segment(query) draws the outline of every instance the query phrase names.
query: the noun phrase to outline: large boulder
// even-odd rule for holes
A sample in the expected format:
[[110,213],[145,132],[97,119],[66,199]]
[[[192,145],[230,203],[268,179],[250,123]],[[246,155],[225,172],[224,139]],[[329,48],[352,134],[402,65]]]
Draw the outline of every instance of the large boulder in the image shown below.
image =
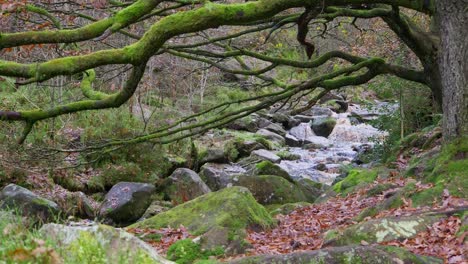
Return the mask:
[[275,163],[279,163],[281,160],[281,158],[274,153],[270,151],[263,149],[259,149],[261,150],[256,150],[251,153],[251,157],[256,158],[260,160],[266,160]]
[[166,179],[164,185],[164,192],[168,198],[177,204],[183,203],[210,192],[210,188],[205,184],[197,173],[189,169],[184,168],[180,168],[173,172],[171,176]]
[[347,246],[343,247],[325,248],[312,251],[301,251],[288,254],[274,255],[263,255],[247,257],[228,262],[234,264],[290,264],[295,263],[299,264],[306,263],[317,264],[321,263],[332,264],[345,264],[352,263],[371,264],[378,263],[399,264],[403,263],[420,264],[443,264],[442,260],[436,258],[416,255],[404,249],[390,246]]
[[119,225],[128,225],[139,219],[145,212],[151,202],[151,197],[155,190],[153,185],[143,183],[127,182],[120,182],[111,188],[111,189],[106,195],[104,201],[101,205],[99,212],[99,218],[103,219],[106,222]]
[[328,137],[332,132],[336,124],[336,119],[329,117],[325,118],[318,118],[313,120],[311,124],[311,127],[314,132],[317,136]]
[[415,216],[395,217],[391,217],[371,220],[347,227],[344,231],[331,230],[326,233],[325,240],[325,245],[337,245],[341,246],[346,245],[359,244],[363,241],[370,243],[378,243],[395,240],[401,240],[413,237],[418,233],[426,230],[428,225],[429,226],[445,217],[444,215],[413,215]]
[[237,119],[227,125],[227,128],[234,130],[254,132],[258,130],[258,125],[255,119],[250,116],[248,116],[243,118]]
[[[245,232],[245,228],[265,229],[273,227],[276,224],[264,207],[257,203],[248,189],[241,187],[229,187],[216,192],[212,192],[175,207],[143,221],[133,224],[130,228],[148,228],[177,227],[181,225],[185,226],[192,235],[202,235],[204,240],[216,240],[218,245],[228,249],[234,248],[233,244],[239,245],[244,244]],[[237,248],[237,254],[243,250]],[[221,234],[229,234],[225,236]]]
[[266,129],[261,129],[257,131],[256,134],[261,136],[271,141],[276,143],[281,146],[283,146],[285,143],[285,138],[280,135],[276,133],[270,131]]
[[54,202],[41,197],[26,189],[20,186],[13,184],[8,184],[0,193],[0,209],[7,209],[18,210],[19,213],[25,216],[31,217],[39,221],[43,222],[47,222],[53,220],[58,216],[61,211],[58,205]]
[[[79,259],[79,254],[89,254],[91,251],[96,254],[99,254],[105,263],[140,263],[147,264],[154,263],[169,264],[174,262],[166,260],[158,254],[154,248],[132,235],[121,229],[117,229],[110,226],[102,225],[80,226],[68,226],[57,224],[45,224],[39,231],[44,238],[55,241],[63,254],[66,264],[68,259],[73,260]],[[86,257],[92,256],[81,256],[81,258]]]
[[297,126],[290,129],[289,134],[291,135],[302,142],[309,138],[313,136],[317,136],[315,134],[308,123],[301,123],[301,124]]
[[306,197],[300,188],[295,184],[288,181],[282,177],[278,176],[268,175],[250,176],[252,175],[242,175],[238,177],[238,181],[237,181],[232,184],[245,187],[250,190],[255,198],[259,203],[264,205],[275,204],[295,203],[296,202],[307,201]]

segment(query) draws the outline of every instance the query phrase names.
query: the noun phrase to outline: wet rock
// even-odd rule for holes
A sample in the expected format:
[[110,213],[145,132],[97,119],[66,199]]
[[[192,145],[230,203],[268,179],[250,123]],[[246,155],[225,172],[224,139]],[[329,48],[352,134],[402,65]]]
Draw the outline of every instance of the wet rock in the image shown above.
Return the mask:
[[314,132],[317,136],[328,137],[332,132],[336,124],[336,120],[333,118],[330,117],[326,118],[322,118],[314,119],[311,124],[311,127]]
[[287,146],[294,147],[298,147],[302,146],[302,141],[298,139],[289,133],[285,135],[285,142]]
[[261,129],[257,131],[256,134],[262,136],[267,139],[271,141],[275,142],[281,146],[285,144],[285,138],[280,135],[265,129]]
[[111,189],[106,195],[104,201],[101,205],[99,212],[99,218],[104,219],[105,222],[120,225],[127,225],[139,219],[144,213],[150,204],[151,202],[151,196],[155,190],[154,186],[150,184],[130,182],[120,182],[111,188]]
[[184,168],[180,168],[173,172],[171,176],[166,179],[164,185],[164,192],[168,197],[171,200],[176,204],[180,204],[188,201],[205,194],[211,192],[210,188],[206,185],[197,173],[189,169]]
[[131,226],[135,228],[153,228],[155,229],[169,226],[174,227],[182,225],[186,227],[191,234],[198,235],[203,235],[211,231],[217,234],[217,230],[222,230],[227,229],[228,233],[234,236],[228,236],[227,241],[218,237],[218,243],[226,249],[230,247],[232,243],[244,243],[245,233],[245,228],[266,229],[271,228],[276,224],[264,207],[257,203],[248,189],[241,187],[232,187],[223,189],[217,192],[212,192],[185,203]]
[[356,263],[369,264],[380,263],[399,264],[403,263],[422,264],[443,264],[442,260],[436,258],[416,255],[404,249],[390,246],[349,246],[345,247],[325,248],[312,251],[302,251],[288,254],[276,255],[263,255],[247,257],[231,261],[228,263],[235,264],[288,264],[295,263],[299,264],[304,263],[318,263],[337,264]]
[[279,163],[281,159],[281,158],[272,152],[267,150],[262,149],[260,150],[256,150],[251,153],[251,156],[259,158],[261,160],[267,160],[274,163]]
[[270,114],[270,116],[271,120],[275,123],[280,123],[284,127],[287,129],[289,129],[293,127],[298,125],[300,122],[301,121],[297,120],[290,116],[284,113],[277,112],[277,113]]
[[0,209],[9,209],[18,210],[19,213],[25,216],[33,218],[38,221],[42,222],[46,222],[54,220],[54,218],[58,216],[61,211],[58,205],[54,202],[41,197],[26,189],[20,186],[13,184],[8,184],[0,193]]
[[308,123],[314,120],[315,118],[316,117],[305,115],[296,115],[293,117],[303,123]]
[[306,140],[306,139],[310,137],[315,136],[315,134],[312,130],[308,123],[301,123],[301,124],[297,126],[290,129],[289,134],[291,135],[302,142]]
[[275,133],[281,136],[285,136],[286,134],[286,132],[282,126],[278,124],[274,123],[271,124],[265,127],[265,129]]
[[95,251],[100,252],[99,249],[104,254],[103,258],[106,263],[119,263],[123,260],[127,260],[128,262],[141,263],[146,260],[144,263],[152,262],[166,264],[175,263],[165,259],[158,254],[155,249],[131,234],[119,229],[104,225],[80,226],[68,226],[57,224],[45,224],[39,231],[44,237],[57,242],[57,246],[62,250],[64,256],[72,255],[73,256],[79,254],[78,250],[82,247],[92,247]]
[[418,233],[426,230],[428,225],[429,226],[445,217],[444,215],[414,215],[416,216],[393,217],[378,219],[374,219],[361,223],[347,227],[344,231],[331,230],[326,233],[324,243],[327,245],[339,246],[356,244],[360,244],[363,240],[369,243],[380,243],[382,242],[410,238],[414,236]]
[[332,144],[330,142],[327,138],[319,136],[309,136],[304,140],[304,144],[307,145],[308,145],[308,149],[316,149],[328,147]]
[[326,164],[322,163],[320,163],[315,166],[313,167],[316,169],[322,171],[326,171],[327,169],[327,168]]

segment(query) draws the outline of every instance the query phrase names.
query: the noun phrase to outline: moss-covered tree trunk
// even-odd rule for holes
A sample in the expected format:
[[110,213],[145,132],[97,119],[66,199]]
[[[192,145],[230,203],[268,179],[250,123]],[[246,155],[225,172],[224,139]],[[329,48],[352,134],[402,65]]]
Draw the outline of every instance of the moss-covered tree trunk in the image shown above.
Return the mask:
[[443,93],[443,113],[444,117],[443,130],[445,140],[448,141],[460,137],[468,135],[468,35],[468,2],[465,0],[439,0],[437,3],[437,11],[439,18],[439,22],[441,43],[439,51],[439,68],[442,79]]

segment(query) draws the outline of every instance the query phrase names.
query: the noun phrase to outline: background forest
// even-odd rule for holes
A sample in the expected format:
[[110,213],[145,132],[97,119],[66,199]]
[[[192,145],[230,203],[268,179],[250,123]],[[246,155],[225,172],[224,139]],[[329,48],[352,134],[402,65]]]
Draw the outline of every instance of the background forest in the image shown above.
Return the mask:
[[[120,107],[87,111],[66,112],[30,122],[10,122],[8,113],[53,109],[88,100],[103,100],[126,89],[137,67],[134,63],[107,63],[70,74],[53,74],[42,81],[39,69],[43,63],[112,50],[124,50],[148,36],[154,25],[175,15],[223,4],[235,6],[243,1],[126,1],[81,0],[77,1],[0,1],[0,122],[0,247],[0,263],[173,263],[284,263],[291,260],[296,263],[374,263],[378,259],[392,263],[466,263],[467,153],[467,137],[459,136],[445,143],[443,139],[443,108],[428,72],[427,63],[387,20],[393,12],[428,32],[434,29],[433,14],[413,8],[366,4],[322,7],[310,20],[304,19],[310,9],[290,8],[266,19],[180,34],[168,39],[147,61],[135,92]],[[154,5],[129,24],[84,41],[31,43],[7,46],[16,33],[79,29],[117,16],[139,4]],[[28,79],[10,69],[23,64],[36,69],[37,73]],[[66,72],[76,66],[58,63],[58,72]],[[316,87],[301,89],[312,81],[318,79]],[[322,59],[336,51],[338,59]],[[359,78],[380,71],[364,82]],[[287,97],[287,89],[300,89]]]

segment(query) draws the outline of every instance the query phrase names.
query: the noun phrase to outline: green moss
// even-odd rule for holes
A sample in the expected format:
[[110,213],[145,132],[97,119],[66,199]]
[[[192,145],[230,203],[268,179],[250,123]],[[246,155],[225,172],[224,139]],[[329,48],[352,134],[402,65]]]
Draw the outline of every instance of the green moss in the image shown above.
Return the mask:
[[349,172],[349,173],[347,177],[343,180],[337,183],[333,186],[333,190],[337,193],[346,194],[354,190],[354,187],[358,185],[371,183],[376,179],[378,175],[378,171],[377,169],[371,170],[362,170],[354,169]]
[[130,227],[143,228],[159,228],[163,227],[184,225],[192,234],[197,235],[203,234],[213,227],[223,227],[231,229],[242,229],[250,227],[270,228],[274,225],[274,221],[264,207],[257,203],[252,195],[247,189],[240,187],[231,187],[207,194],[173,208],[170,210],[159,214],[141,222],[136,223]]
[[283,169],[279,166],[269,161],[265,160],[255,165],[257,175],[272,175],[279,176],[291,182],[293,182],[293,180],[289,174]]
[[279,152],[275,154],[281,158],[281,159],[286,160],[298,160],[302,157],[300,155],[291,153],[292,152],[286,151],[279,151]]
[[306,201],[307,199],[301,189],[294,183],[288,181],[282,177],[273,175],[267,175],[251,176],[241,175],[238,179],[237,185],[245,187],[250,190],[257,201],[262,204],[278,204],[293,203],[297,202]]
[[367,192],[367,196],[370,197],[378,195],[383,193],[384,192],[388,190],[396,187],[397,186],[391,183],[386,183],[384,184],[379,184],[372,188]]
[[468,136],[457,140],[448,145],[444,146],[439,156],[433,160],[434,169],[428,174],[423,175],[423,181],[427,183],[433,183],[434,187],[410,195],[411,198],[415,206],[429,204],[435,201],[439,201],[441,200],[444,189],[447,189],[451,195],[462,198],[468,198],[468,173],[466,168],[468,168]]
[[189,239],[184,239],[176,242],[169,247],[167,254],[167,258],[174,261],[179,264],[192,264],[195,260],[203,257],[201,250],[200,245],[196,243]]

